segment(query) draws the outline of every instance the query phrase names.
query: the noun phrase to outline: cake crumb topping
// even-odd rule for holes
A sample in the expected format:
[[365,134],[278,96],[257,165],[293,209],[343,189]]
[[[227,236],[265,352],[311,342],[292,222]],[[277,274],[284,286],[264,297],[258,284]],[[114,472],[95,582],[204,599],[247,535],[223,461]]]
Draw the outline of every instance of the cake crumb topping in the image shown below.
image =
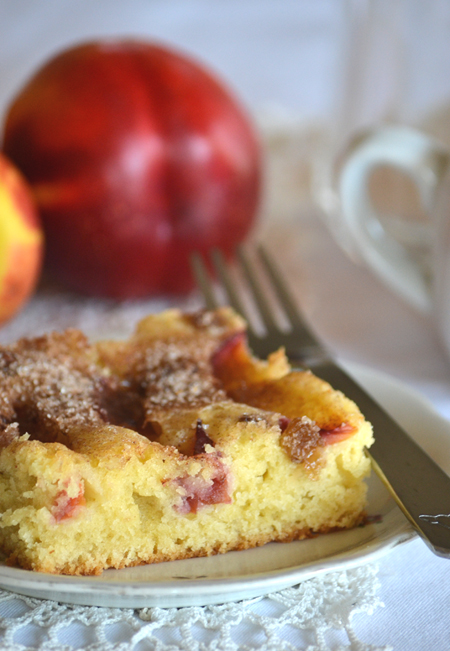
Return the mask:
[[26,432],[42,441],[54,441],[67,442],[66,437],[71,428],[82,426],[95,426],[104,422],[105,417],[99,399],[106,380],[95,367],[89,358],[89,346],[84,336],[79,331],[69,330],[64,333],[54,333],[31,339],[22,339],[15,344],[2,350],[0,354],[0,385],[3,438]]
[[207,352],[210,346],[206,345],[201,355],[198,350],[200,343],[184,342],[157,342],[145,349],[138,360],[133,372],[145,397],[144,401],[148,420],[154,420],[154,412],[160,410],[168,410],[188,408],[200,408],[214,402],[226,400],[226,394],[221,388],[218,380],[214,377]]
[[320,434],[320,429],[315,422],[303,415],[301,418],[294,418],[290,420],[286,428],[281,435],[281,445],[289,455],[294,462],[301,463],[308,465],[317,463],[317,449],[323,446],[324,443]]
[[12,345],[0,348],[0,447],[5,447],[22,434],[28,433],[31,438],[46,442],[60,442],[71,448],[71,432],[84,428],[98,428],[108,424],[129,428],[153,440],[158,437],[158,427],[170,413],[196,409],[228,399],[214,374],[210,358],[223,337],[228,336],[230,327],[224,315],[201,312],[184,318],[199,331],[154,337],[145,333],[125,346],[97,350],[95,344],[90,344],[82,333],[73,329],[32,338],[25,338]]

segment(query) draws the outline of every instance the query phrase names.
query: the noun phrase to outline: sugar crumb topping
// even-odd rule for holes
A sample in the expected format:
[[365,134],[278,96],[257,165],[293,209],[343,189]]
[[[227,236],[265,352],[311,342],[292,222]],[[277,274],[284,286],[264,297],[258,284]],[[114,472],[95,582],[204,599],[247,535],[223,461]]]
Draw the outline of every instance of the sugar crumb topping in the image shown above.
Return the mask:
[[[210,361],[211,354],[228,332],[223,316],[210,317],[206,312],[190,317],[198,331],[185,336],[136,342],[131,339],[126,354],[126,372],[122,373],[115,368],[113,357],[106,363],[98,357],[95,345],[90,345],[82,332],[72,330],[24,339],[0,349],[0,447],[4,447],[26,432],[33,438],[43,441],[58,441],[70,446],[70,432],[81,427],[97,427],[107,424],[120,425],[150,436],[148,425],[170,410],[198,408],[227,398],[213,373]],[[123,354],[123,346],[118,353]]]
[[300,463],[305,462],[310,464],[317,462],[317,452],[324,444],[320,433],[320,429],[317,424],[306,416],[302,416],[304,417],[291,419],[284,430],[281,435],[281,445],[289,455],[294,462]]

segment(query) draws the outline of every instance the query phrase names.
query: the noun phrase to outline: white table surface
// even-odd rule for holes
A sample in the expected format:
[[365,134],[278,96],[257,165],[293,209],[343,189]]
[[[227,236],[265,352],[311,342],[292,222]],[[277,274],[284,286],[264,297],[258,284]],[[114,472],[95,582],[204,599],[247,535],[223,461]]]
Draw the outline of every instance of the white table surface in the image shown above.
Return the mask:
[[[174,43],[200,56],[218,70],[234,85],[249,107],[256,112],[267,105],[285,108],[288,114],[307,119],[321,117],[328,111],[327,86],[331,69],[330,59],[319,48],[314,59],[317,68],[313,71],[305,64],[304,53],[310,32],[304,28],[305,11],[311,11],[312,2],[256,0],[209,3],[205,0],[148,0],[111,1],[61,0],[0,0],[0,112],[36,64],[58,48],[82,38],[111,34],[146,35]],[[278,219],[268,214],[262,226],[263,235],[274,252],[278,253],[293,285],[297,297],[317,332],[338,356],[388,373],[425,395],[440,413],[450,419],[450,361],[440,346],[429,319],[418,314],[390,293],[370,272],[353,264],[340,250],[313,209],[305,203]],[[395,550],[379,561],[380,597],[385,605],[370,615],[357,615],[354,623],[359,639],[377,646],[390,645],[396,650],[429,649],[441,651],[450,649],[450,560],[437,558],[417,539]],[[19,334],[24,322],[23,315],[2,330],[0,338],[5,341]],[[322,0],[315,5],[321,20],[332,15],[339,3]]]

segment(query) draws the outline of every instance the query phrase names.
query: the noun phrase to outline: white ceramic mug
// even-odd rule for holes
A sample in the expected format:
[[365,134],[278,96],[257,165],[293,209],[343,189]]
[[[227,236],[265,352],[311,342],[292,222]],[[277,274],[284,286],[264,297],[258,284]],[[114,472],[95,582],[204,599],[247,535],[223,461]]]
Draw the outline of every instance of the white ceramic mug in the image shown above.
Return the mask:
[[333,117],[322,147],[317,149],[313,180],[314,197],[327,225],[345,252],[355,261],[364,260],[391,288],[421,311],[430,313],[439,324],[450,352],[450,202],[447,177],[450,146],[450,1],[439,0],[350,0],[351,11],[347,42],[347,52],[339,81],[341,92],[336,94]]
[[[380,126],[357,138],[346,154],[340,172],[338,182],[341,205],[341,216],[348,234],[363,260],[387,285],[420,311],[432,314],[436,320],[445,344],[450,352],[450,150],[437,140],[422,131],[403,126]],[[419,223],[398,219],[396,228],[386,229],[386,221],[375,207],[369,191],[370,180],[376,170],[383,167],[392,168],[409,177],[415,185],[427,219]],[[396,220],[391,215],[391,222]]]

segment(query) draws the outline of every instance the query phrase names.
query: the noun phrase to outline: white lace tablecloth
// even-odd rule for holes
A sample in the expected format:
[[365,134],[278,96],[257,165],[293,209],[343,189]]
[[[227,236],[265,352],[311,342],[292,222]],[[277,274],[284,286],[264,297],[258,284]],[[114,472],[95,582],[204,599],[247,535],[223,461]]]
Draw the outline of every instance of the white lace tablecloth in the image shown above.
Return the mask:
[[352,649],[384,649],[358,642],[350,622],[356,613],[370,614],[379,605],[377,571],[375,566],[366,566],[351,571],[329,574],[264,598],[215,606],[174,608],[170,609],[150,608],[137,610],[74,606],[13,595],[0,591],[1,648],[10,651],[23,651],[30,648],[54,650],[81,648],[93,651],[145,650],[172,651],[179,648],[188,651],[261,649],[265,651],[304,649],[323,651],[330,648],[326,637],[331,633],[346,649],[349,641]]

